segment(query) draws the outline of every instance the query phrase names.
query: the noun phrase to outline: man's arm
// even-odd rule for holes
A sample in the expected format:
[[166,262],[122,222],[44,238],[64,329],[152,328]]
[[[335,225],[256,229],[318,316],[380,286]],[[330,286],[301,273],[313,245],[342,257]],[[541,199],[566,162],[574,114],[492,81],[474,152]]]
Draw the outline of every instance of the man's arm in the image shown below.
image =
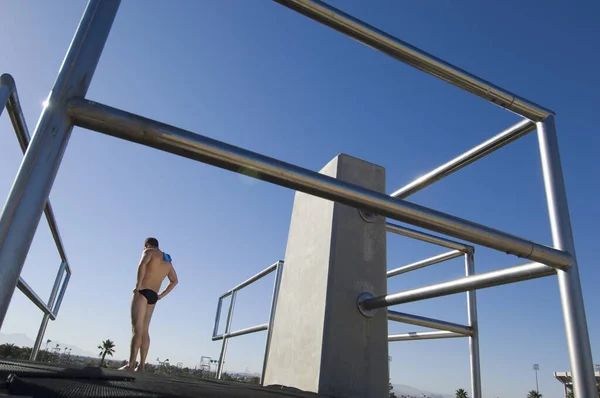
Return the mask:
[[177,275],[173,266],[171,266],[171,268],[167,276],[169,280],[169,283],[163,292],[159,294],[158,298],[161,299],[166,296],[169,292],[171,292],[173,288],[177,285],[178,281]]
[[137,279],[136,286],[134,290],[134,293],[138,291],[141,287],[141,284],[145,275],[147,265],[150,261],[151,257],[150,250],[146,249],[143,253],[140,262],[138,266]]

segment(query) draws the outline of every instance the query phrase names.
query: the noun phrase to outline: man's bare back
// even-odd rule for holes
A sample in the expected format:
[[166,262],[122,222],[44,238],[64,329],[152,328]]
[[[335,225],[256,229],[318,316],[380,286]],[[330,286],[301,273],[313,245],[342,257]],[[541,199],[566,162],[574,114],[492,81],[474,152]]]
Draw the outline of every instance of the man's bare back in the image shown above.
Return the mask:
[[[158,292],[164,279],[168,277],[171,282],[177,279],[176,274],[171,262],[170,256],[156,248],[151,247],[144,250],[138,271],[138,282],[135,290],[145,296],[144,291],[149,289],[155,294],[157,299],[160,299],[170,292],[173,287],[171,283],[160,295]],[[149,302],[149,304],[155,304]]]
[[[133,370],[135,366],[138,352],[141,354],[139,370],[143,371],[150,344],[149,327],[156,302],[168,295],[178,282],[177,275],[172,264],[170,256],[158,249],[158,241],[154,238],[148,238],[144,245],[144,250],[137,271],[137,280],[131,305],[132,337],[129,364],[122,369]],[[158,292],[165,277],[169,278],[169,283],[163,292]]]

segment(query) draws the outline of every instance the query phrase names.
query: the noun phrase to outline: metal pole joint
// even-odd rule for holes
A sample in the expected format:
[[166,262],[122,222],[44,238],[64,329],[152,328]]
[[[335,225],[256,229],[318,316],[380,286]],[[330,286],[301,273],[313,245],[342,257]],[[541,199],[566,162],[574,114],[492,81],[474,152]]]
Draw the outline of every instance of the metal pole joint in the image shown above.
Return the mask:
[[365,302],[375,297],[372,294],[367,292],[363,292],[358,296],[357,301],[357,307],[360,313],[364,316],[368,318],[371,318],[376,315],[379,309],[377,308],[368,309],[364,307]]

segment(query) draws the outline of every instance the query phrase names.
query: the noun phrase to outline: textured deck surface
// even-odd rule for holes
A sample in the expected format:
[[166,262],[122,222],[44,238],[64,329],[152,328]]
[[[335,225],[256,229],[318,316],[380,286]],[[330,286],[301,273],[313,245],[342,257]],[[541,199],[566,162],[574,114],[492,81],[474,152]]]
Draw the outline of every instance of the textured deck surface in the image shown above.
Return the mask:
[[154,374],[131,374],[120,371],[95,368],[66,368],[44,363],[8,361],[2,360],[0,364],[0,396],[37,397],[156,397],[211,397],[220,398],[239,397],[262,398],[285,397],[314,398],[323,396],[281,387],[265,387],[240,383],[167,376]]

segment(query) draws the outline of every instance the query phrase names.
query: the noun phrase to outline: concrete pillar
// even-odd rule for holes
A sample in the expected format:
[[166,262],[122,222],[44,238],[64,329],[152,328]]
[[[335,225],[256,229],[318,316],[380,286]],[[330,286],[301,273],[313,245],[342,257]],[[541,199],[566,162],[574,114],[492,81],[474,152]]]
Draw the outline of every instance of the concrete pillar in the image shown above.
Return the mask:
[[[372,318],[364,317],[357,308],[357,297],[366,291],[376,296],[387,294],[385,217],[377,217],[371,222],[365,222],[357,209],[299,192],[295,196],[279,296],[274,321],[264,380],[264,385],[282,385],[335,397],[388,398],[388,371],[387,310],[381,310]],[[322,169],[320,173],[385,193],[385,168],[346,155],[340,154]]]

